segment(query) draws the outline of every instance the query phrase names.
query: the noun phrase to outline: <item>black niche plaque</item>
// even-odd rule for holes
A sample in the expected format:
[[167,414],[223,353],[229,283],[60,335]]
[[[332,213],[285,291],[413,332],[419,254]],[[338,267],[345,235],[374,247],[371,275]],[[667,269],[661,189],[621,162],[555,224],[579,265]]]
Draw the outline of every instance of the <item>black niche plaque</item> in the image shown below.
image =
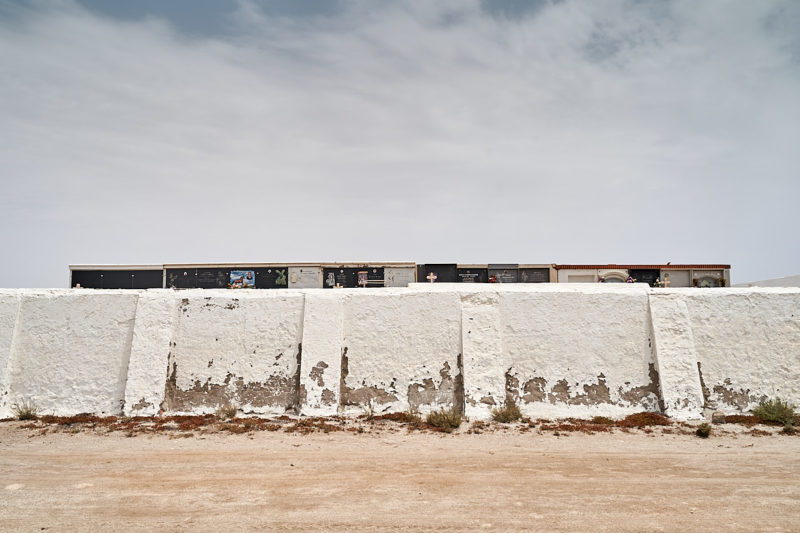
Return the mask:
[[660,276],[660,270],[656,269],[629,269],[629,276],[635,279],[636,282],[649,284],[650,286],[654,286],[655,282]]
[[131,272],[132,284],[132,288],[136,289],[163,288],[163,270],[137,270]]
[[493,265],[489,265],[488,272],[489,278],[489,282],[494,283],[516,283],[518,280],[518,265],[512,264],[497,264]]
[[197,268],[197,287],[207,289],[219,289],[228,288],[230,280],[230,269],[212,268]]
[[421,277],[418,276],[417,282],[426,283],[431,281],[427,278],[431,274],[435,274],[436,277],[434,282],[443,283],[450,283],[457,282],[457,264],[426,264],[424,265],[420,265]]
[[458,281],[462,283],[488,283],[488,269],[484,268],[458,268],[457,271]]
[[194,268],[186,268],[184,269],[167,269],[166,276],[167,276],[166,283],[167,288],[197,288],[197,270]]
[[548,283],[550,280],[549,268],[520,268],[518,271],[518,283]]
[[89,288],[98,289],[103,288],[102,283],[103,279],[102,272],[98,270],[73,270],[71,274],[71,283],[72,287],[76,287],[78,284],[82,288]]
[[[384,279],[384,267],[355,267],[323,268],[323,288],[335,288],[337,285],[344,288],[353,288],[367,286],[369,287],[382,286]],[[366,285],[360,282],[360,280],[366,280]]]
[[255,268],[251,267],[244,268],[244,270],[255,270],[255,289],[275,289],[288,288],[288,267],[283,266],[279,267],[268,266]]

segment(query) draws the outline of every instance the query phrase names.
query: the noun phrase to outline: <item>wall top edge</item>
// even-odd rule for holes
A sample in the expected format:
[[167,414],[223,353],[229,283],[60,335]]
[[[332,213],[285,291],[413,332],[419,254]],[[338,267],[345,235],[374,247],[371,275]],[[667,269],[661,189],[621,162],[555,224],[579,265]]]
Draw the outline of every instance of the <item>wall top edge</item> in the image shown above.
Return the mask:
[[325,294],[392,295],[430,292],[467,294],[478,293],[576,293],[599,294],[627,294],[642,293],[654,296],[665,295],[701,295],[705,297],[732,295],[775,294],[800,294],[800,287],[670,288],[652,288],[643,283],[624,284],[580,283],[559,284],[553,283],[527,284],[509,284],[413,283],[406,287],[347,288],[339,289],[309,288],[263,289],[142,289],[30,288],[17,289],[11,288],[0,288],[0,295],[59,295],[144,294],[200,297],[267,298],[295,294]]

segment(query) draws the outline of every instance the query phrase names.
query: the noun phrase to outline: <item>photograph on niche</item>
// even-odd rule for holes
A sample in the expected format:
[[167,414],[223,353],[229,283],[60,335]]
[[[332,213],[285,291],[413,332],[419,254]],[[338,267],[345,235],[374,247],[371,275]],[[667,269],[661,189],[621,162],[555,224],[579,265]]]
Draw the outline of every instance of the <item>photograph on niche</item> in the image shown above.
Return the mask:
[[255,273],[251,270],[232,270],[230,276],[229,288],[235,289],[246,288],[255,288]]

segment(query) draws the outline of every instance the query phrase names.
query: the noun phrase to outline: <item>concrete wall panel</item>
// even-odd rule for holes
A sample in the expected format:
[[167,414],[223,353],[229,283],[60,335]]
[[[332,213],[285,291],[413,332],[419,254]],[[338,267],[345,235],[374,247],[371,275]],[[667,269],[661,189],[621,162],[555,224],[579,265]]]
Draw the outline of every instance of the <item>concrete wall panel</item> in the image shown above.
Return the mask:
[[65,415],[88,412],[110,415],[120,414],[122,410],[138,292],[134,291],[92,290],[56,290],[52,291],[35,291],[22,293],[7,378],[9,391],[6,402],[25,400],[33,401],[43,414]]
[[709,288],[674,291],[676,296],[685,300],[689,315],[708,408],[731,413],[746,412],[764,399],[782,397],[800,406],[800,288],[723,289]]
[[145,416],[157,414],[164,400],[166,381],[168,373],[167,363],[169,359],[174,325],[177,321],[179,296],[175,290],[151,290],[143,292],[139,297],[136,312],[125,396],[125,414],[129,416]]
[[244,412],[275,414],[298,409],[299,374],[301,353],[304,294],[298,291],[195,291],[179,291],[178,313],[173,333],[163,409],[168,412],[209,413],[226,404],[239,405]]
[[303,350],[300,377],[300,394],[302,414],[312,416],[326,416],[335,415],[339,410],[342,355],[343,306],[345,295],[342,289],[331,291],[319,290],[306,292],[303,322]]
[[647,289],[642,287],[624,287],[617,291],[592,288],[580,291],[503,292],[498,295],[505,368],[500,369],[505,377],[505,397],[493,399],[498,405],[509,399],[515,400],[524,412],[532,416],[614,416],[646,410],[658,411],[658,375],[650,347],[650,327],[648,313]]
[[361,289],[348,291],[344,301],[344,323],[341,404],[346,412],[357,413],[372,404],[376,412],[404,411],[410,408],[424,412],[438,408],[462,404],[462,377],[459,363],[461,350],[461,311],[459,295],[453,291],[444,293],[400,289]]
[[20,295],[19,291],[8,290],[0,292],[0,418],[11,416],[11,408],[14,400],[9,397],[8,379],[9,367],[15,328],[19,309]]
[[685,299],[676,294],[657,291],[650,294],[650,309],[651,315],[653,352],[658,366],[664,414],[680,419],[699,418],[702,414],[704,403],[697,363],[698,359],[691,322]]

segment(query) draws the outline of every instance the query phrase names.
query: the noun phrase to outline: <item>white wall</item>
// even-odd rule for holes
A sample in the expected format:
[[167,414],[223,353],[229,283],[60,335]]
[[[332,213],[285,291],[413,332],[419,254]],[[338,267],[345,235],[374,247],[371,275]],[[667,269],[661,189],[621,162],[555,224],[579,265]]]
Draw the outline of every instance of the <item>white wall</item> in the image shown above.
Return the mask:
[[765,398],[786,397],[800,407],[800,288],[735,289],[686,289],[671,292],[685,301],[690,319],[702,379],[709,408],[731,413],[746,412]]
[[31,400],[45,413],[70,414],[85,412],[120,414],[144,414],[213,411],[229,401],[252,413],[275,414],[301,409],[307,415],[359,414],[372,402],[376,413],[463,405],[470,416],[481,418],[512,397],[528,416],[616,416],[643,410],[662,410],[677,418],[696,418],[711,409],[743,413],[765,398],[781,397],[800,405],[800,289],[651,289],[642,284],[492,284],[412,284],[410,288],[320,289],[261,291],[152,290],[145,291],[75,290],[0,290],[0,416],[9,416],[14,402]]
[[259,413],[281,413],[297,405],[297,379],[302,336],[304,297],[302,292],[285,290],[265,291],[190,290],[174,293],[168,297],[179,298],[177,316],[172,335],[171,355],[168,362],[165,403],[166,410],[173,412],[213,412],[227,403],[240,405],[244,411]]
[[346,411],[357,413],[372,402],[376,412],[403,411],[412,408],[424,412],[440,406],[452,406],[455,401],[455,388],[460,379],[458,360],[461,350],[461,313],[459,296],[456,292],[442,293],[403,289],[362,289],[347,291],[343,303],[343,327],[342,346],[345,374],[342,384],[341,399]]
[[[60,415],[87,412],[115,415],[122,410],[138,292],[106,290],[54,290],[50,291],[24,291],[19,293],[20,297],[6,379],[6,389],[2,394],[2,413],[7,416],[15,402],[33,401],[43,413]],[[2,322],[7,323],[7,316]]]

